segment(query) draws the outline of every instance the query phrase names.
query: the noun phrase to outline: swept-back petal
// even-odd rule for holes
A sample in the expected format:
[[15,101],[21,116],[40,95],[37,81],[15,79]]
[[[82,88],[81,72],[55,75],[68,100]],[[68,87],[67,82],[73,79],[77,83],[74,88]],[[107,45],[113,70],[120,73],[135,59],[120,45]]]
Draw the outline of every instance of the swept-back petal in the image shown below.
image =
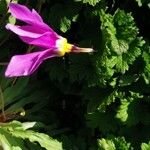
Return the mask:
[[25,42],[25,43],[30,44],[41,47],[46,48],[56,48],[56,42],[59,38],[60,37],[52,33],[48,32],[43,34],[39,37],[37,38],[31,38],[23,36],[20,36],[20,39]]
[[12,31],[18,35],[19,35],[19,36],[22,40],[28,44],[32,44],[33,45],[42,47],[47,48],[55,47],[56,41],[56,40],[60,38],[61,37],[54,32],[43,32],[43,30],[39,28],[38,28],[35,26],[28,25],[22,26],[18,26],[10,24],[8,24],[7,23],[6,28]]
[[30,24],[34,25],[33,24],[37,25],[42,28],[48,31],[53,31],[48,25],[44,23],[40,15],[39,15],[33,8],[31,12],[27,7],[26,7],[22,5],[13,3],[10,3],[9,5],[9,9],[12,15],[13,16],[18,19],[22,21],[28,23],[26,24]]
[[33,32],[29,30],[25,30],[23,27],[10,24],[7,24],[6,27],[9,31],[10,30],[20,36],[24,36],[33,38],[37,38],[41,36],[41,33],[39,33]]
[[39,66],[45,59],[54,57],[57,55],[55,54],[49,49],[47,50],[41,51],[23,55],[16,55],[12,57],[8,66],[7,67],[5,74],[6,77],[24,76],[31,75]]
[[20,20],[25,21],[25,22],[30,23],[34,21],[35,23],[35,21],[38,22],[43,22],[42,18],[39,16],[37,12],[33,11],[33,13],[26,7],[22,5],[14,3],[10,3],[9,5],[9,9],[12,15],[16,18]]

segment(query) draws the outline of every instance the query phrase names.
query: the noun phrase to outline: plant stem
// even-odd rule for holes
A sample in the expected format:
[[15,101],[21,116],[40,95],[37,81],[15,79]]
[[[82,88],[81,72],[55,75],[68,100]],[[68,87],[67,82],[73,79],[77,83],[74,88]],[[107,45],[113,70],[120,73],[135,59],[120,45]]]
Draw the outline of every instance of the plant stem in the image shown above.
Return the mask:
[[1,105],[2,115],[5,122],[6,118],[4,108],[4,98],[2,88],[0,84],[0,95]]

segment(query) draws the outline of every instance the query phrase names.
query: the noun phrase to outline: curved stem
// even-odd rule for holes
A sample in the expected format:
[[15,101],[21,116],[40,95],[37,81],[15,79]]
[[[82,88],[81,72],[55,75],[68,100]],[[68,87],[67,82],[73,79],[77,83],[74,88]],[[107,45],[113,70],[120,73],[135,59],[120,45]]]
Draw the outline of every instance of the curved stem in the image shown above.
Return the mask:
[[6,118],[4,108],[4,98],[2,88],[0,84],[0,95],[1,105],[2,115],[5,122]]

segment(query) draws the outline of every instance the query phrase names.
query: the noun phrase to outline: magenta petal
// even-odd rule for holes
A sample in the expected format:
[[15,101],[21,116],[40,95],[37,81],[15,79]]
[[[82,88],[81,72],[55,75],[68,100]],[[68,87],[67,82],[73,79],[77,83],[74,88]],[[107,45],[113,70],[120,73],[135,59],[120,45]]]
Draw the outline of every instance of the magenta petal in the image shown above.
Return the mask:
[[12,15],[13,16],[18,19],[22,21],[27,23],[28,24],[33,24],[38,26],[39,27],[44,29],[48,31],[54,31],[46,24],[45,24],[39,14],[33,9],[32,12],[26,7],[22,5],[13,3],[10,3],[9,5],[9,9]]
[[36,20],[40,20],[38,21],[43,22],[43,20],[39,14],[37,13],[35,9],[32,9],[32,13],[36,19]]
[[56,46],[56,40],[60,39],[59,38],[58,36],[52,33],[46,32],[48,33],[45,33],[39,37],[37,38],[32,38],[20,36],[20,39],[26,43],[29,44],[45,48],[55,48]]
[[45,32],[41,29],[36,27],[36,26],[27,25],[23,26],[18,26],[10,24],[8,24],[7,23],[6,28],[12,31],[18,35],[19,35],[20,38],[25,42],[29,44],[32,44],[33,45],[42,47],[47,48],[55,47],[56,41],[57,40],[61,37],[59,36],[54,32]]
[[52,49],[47,49],[49,50],[45,50],[40,52],[36,52],[29,54],[21,55],[17,55],[12,57],[8,66],[7,67],[5,74],[5,76],[10,77],[24,76],[31,75],[39,66],[45,59],[55,57],[56,55],[50,50]]
[[29,31],[23,29],[22,27],[10,24],[8,24],[7,23],[6,28],[12,31],[18,35],[21,36],[27,36],[32,38],[36,38],[41,36],[41,34],[40,33],[36,33]]
[[[40,26],[36,25],[24,25],[20,27],[22,30],[28,31],[33,33],[42,34],[46,32],[52,32],[52,31],[46,30]],[[55,31],[53,31],[53,32],[54,32]]]
[[37,16],[37,12],[36,14],[34,10],[33,13],[26,7],[22,5],[13,3],[10,3],[9,5],[9,9],[12,15],[16,18],[25,22],[30,23],[34,21],[35,23],[35,21],[38,22],[43,22],[42,18],[38,17]]

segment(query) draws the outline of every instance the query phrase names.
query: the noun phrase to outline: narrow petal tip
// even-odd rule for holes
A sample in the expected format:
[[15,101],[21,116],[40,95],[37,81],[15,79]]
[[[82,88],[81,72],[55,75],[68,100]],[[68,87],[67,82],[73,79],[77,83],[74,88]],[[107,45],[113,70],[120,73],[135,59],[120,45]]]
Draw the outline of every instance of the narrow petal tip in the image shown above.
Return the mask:
[[5,72],[5,77],[9,77],[7,78],[12,77],[16,77],[12,75],[7,72]]
[[9,24],[6,24],[5,28],[8,30],[9,30]]

